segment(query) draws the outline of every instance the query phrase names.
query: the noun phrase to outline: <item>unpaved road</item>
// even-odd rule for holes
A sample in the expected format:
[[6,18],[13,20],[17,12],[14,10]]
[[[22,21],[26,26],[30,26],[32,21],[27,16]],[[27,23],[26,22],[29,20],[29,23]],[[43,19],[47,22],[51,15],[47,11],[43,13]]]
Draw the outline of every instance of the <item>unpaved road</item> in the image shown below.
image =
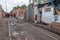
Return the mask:
[[[11,19],[7,19],[7,18],[5,18],[1,20],[1,25],[0,25],[0,40],[10,40],[10,38],[9,38],[9,27],[10,27],[10,33],[11,33],[11,40],[60,40],[60,36],[57,35],[53,33],[50,32],[44,29],[46,29],[38,28],[37,26],[35,26],[29,23],[24,22],[23,20],[18,20],[19,19],[11,18]],[[9,23],[8,23],[9,20]],[[9,25],[8,25],[9,24]]]
[[39,28],[38,27],[33,25],[29,23],[27,23],[22,20],[13,19],[11,20],[10,21],[11,26],[10,24],[11,30],[12,33],[17,33],[16,37],[15,35],[15,40],[60,40],[60,36],[57,35],[46,30],[45,29]]
[[7,20],[1,19],[0,22],[0,40],[9,40],[9,36],[8,29],[8,24]]

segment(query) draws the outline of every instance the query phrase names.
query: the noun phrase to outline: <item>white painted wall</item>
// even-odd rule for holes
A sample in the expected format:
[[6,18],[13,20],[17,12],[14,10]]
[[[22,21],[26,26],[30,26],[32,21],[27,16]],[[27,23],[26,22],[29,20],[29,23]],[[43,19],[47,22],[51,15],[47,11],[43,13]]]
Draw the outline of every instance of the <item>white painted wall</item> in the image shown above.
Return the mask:
[[[53,22],[54,22],[54,7],[45,7],[43,8],[42,9],[42,22],[50,24]],[[45,8],[51,8],[51,12],[45,12]]]

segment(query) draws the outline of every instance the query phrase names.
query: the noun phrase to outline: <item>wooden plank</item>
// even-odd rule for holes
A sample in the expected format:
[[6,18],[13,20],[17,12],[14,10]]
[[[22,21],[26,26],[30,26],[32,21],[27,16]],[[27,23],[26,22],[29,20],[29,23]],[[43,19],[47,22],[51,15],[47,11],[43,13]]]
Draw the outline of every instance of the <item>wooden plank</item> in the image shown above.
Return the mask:
[[53,22],[51,26],[54,28],[59,29],[60,29],[60,23]]

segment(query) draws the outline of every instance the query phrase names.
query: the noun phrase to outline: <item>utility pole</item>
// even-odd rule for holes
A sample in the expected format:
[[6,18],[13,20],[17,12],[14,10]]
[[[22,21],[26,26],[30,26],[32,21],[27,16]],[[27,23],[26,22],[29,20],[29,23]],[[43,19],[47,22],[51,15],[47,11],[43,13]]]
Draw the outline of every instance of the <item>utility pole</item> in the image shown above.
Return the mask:
[[29,0],[29,5],[31,2],[31,0]]
[[[8,24],[9,36],[9,40],[13,40],[11,38],[11,27],[8,19]],[[6,12],[7,14],[7,0],[5,0],[5,2]],[[10,17],[10,19],[11,19],[11,18]]]
[[29,3],[32,3],[36,0],[29,0]]
[[6,11],[7,13],[7,0],[5,0],[5,3]]

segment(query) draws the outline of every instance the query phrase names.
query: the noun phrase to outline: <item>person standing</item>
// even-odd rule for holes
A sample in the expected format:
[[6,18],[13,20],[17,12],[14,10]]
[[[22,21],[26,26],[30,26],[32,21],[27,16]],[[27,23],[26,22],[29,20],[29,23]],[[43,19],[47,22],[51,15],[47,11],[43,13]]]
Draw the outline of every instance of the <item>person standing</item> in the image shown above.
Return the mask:
[[37,23],[37,15],[35,15],[34,19],[34,23]]

